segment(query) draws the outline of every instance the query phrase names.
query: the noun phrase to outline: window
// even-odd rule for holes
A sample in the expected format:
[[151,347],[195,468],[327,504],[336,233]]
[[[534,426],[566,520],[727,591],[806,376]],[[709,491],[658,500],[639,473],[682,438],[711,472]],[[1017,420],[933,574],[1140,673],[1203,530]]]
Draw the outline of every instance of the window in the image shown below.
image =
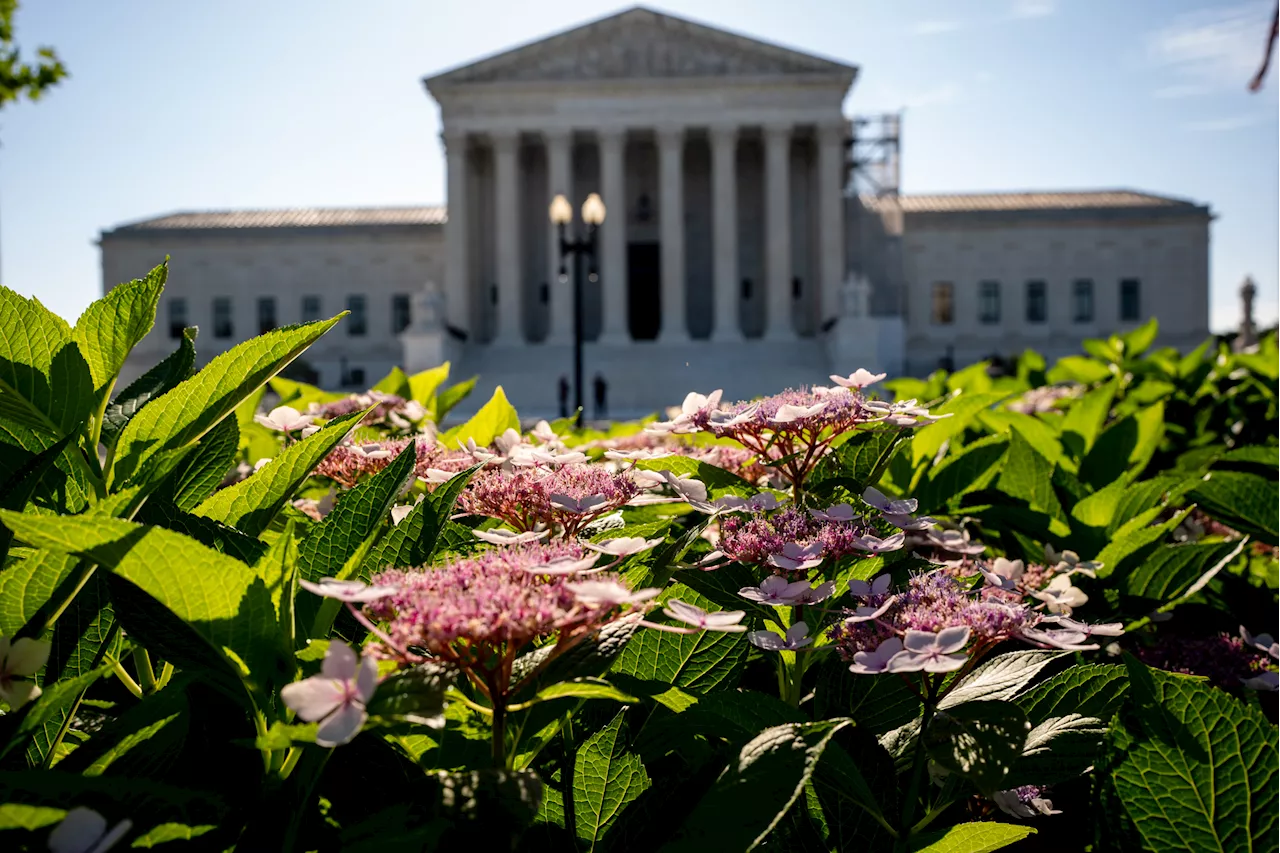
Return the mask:
[[303,322],[311,322],[321,319],[322,310],[320,297],[315,295],[304,295],[301,301],[301,318]]
[[348,336],[363,336],[367,334],[366,300],[363,295],[349,295],[347,301],[347,309],[351,314],[346,320]]
[[953,323],[953,284],[949,282],[938,282],[933,285],[931,305],[932,324],[947,325]]
[[981,281],[979,289],[980,307],[979,319],[982,324],[996,324],[1000,322],[1001,309],[1000,298],[1000,286],[998,281]]
[[258,334],[264,334],[278,327],[277,326],[276,301],[274,297],[261,297],[257,299]]
[[365,383],[365,371],[363,367],[350,368],[348,375],[349,384],[358,387],[364,387]]
[[174,339],[180,339],[187,324],[187,307],[185,299],[179,298],[172,298],[168,303],[169,338]]
[[392,333],[400,333],[411,325],[411,314],[410,299],[407,294],[394,294],[392,298]]
[[213,336],[217,339],[230,339],[233,335],[232,306],[230,297],[215,297],[213,301]]
[[1093,283],[1092,279],[1076,279],[1073,285],[1073,318],[1075,323],[1083,323],[1092,322],[1094,318]]
[[1120,282],[1120,321],[1139,321],[1141,312],[1140,303],[1140,281],[1136,279],[1125,279]]
[[1028,281],[1026,287],[1026,322],[1031,323],[1045,323],[1047,314],[1046,295],[1046,286],[1044,281]]

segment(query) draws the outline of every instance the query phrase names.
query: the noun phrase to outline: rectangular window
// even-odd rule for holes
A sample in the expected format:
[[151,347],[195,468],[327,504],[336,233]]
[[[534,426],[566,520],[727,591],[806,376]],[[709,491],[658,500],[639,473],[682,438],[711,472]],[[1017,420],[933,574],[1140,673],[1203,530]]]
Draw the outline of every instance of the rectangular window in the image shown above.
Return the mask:
[[365,336],[367,332],[366,301],[364,295],[350,295],[347,299],[347,309],[351,314],[346,319],[348,336]]
[[168,307],[169,337],[173,339],[180,339],[188,322],[186,301],[182,298],[174,298],[169,300]]
[[264,334],[277,328],[276,299],[272,297],[259,297],[257,301],[258,329],[258,334]]
[[391,308],[392,316],[392,332],[398,334],[410,326],[411,318],[410,297],[406,294],[393,294]]
[[980,282],[979,293],[980,310],[979,315],[980,322],[984,324],[999,324],[1001,314],[1000,291],[999,282],[990,280]]
[[1046,284],[1042,281],[1028,281],[1026,287],[1026,322],[1031,323],[1045,323],[1047,315],[1046,294]]
[[322,308],[321,307],[321,298],[316,295],[303,295],[301,302],[301,320],[304,322],[311,322],[321,319]]
[[950,325],[953,321],[953,282],[935,282],[932,289],[931,310],[932,323],[939,325]]
[[1085,323],[1094,321],[1093,283],[1092,279],[1076,279],[1073,285],[1073,318],[1075,323]]
[[1139,321],[1141,312],[1140,299],[1140,281],[1136,279],[1125,279],[1120,282],[1120,321]]
[[230,297],[215,297],[212,302],[213,314],[213,336],[217,339],[228,339],[233,337],[232,305]]

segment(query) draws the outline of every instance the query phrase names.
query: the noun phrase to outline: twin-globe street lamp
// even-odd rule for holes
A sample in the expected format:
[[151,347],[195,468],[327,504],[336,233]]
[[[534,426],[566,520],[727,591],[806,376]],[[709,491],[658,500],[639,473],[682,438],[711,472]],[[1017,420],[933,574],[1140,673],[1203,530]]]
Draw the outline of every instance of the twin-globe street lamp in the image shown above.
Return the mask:
[[605,219],[606,208],[598,193],[590,193],[581,208],[581,218],[586,227],[584,235],[571,241],[566,235],[573,218],[572,206],[564,194],[556,194],[549,207],[550,221],[558,227],[560,256],[559,279],[562,284],[567,282],[566,255],[574,254],[573,305],[573,383],[576,426],[582,427],[584,406],[583,397],[583,360],[582,355],[583,327],[582,263],[584,255],[589,262],[587,277],[594,284],[598,279],[596,268],[596,231]]

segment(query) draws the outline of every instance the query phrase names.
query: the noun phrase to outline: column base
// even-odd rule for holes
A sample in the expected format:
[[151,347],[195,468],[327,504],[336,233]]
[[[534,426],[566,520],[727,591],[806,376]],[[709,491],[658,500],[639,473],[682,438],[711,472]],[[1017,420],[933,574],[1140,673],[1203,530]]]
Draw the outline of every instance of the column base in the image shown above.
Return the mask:
[[797,341],[799,337],[794,330],[788,329],[767,329],[761,339],[764,343],[789,343]]
[[710,339],[711,343],[716,344],[740,344],[745,341],[745,337],[739,328],[728,331],[721,332],[713,329]]
[[604,330],[593,343],[605,346],[630,346],[633,342],[629,334],[622,330]]
[[685,345],[692,342],[692,337],[685,331],[680,332],[664,333],[660,333],[655,342],[660,345]]
[[567,347],[572,345],[573,341],[572,336],[567,333],[555,334],[553,333],[543,340],[542,345],[552,347]]

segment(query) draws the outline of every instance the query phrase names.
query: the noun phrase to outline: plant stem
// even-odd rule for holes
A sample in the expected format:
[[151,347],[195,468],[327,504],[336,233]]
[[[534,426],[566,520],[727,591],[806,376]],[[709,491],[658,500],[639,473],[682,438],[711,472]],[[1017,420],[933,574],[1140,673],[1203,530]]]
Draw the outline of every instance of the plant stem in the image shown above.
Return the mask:
[[140,699],[144,696],[142,689],[127,672],[120,661],[113,659],[109,659],[112,666],[113,673],[121,682],[136,698]]
[[495,701],[491,720],[492,732],[492,756],[494,768],[498,770],[506,770],[505,739],[505,723],[506,709],[504,700]]
[[928,688],[915,748],[912,776],[903,806],[901,826],[902,830],[897,849],[907,851],[907,841],[911,833],[912,821],[920,789],[927,763],[925,744],[927,729],[935,713],[936,708],[934,698],[935,687],[931,684]]
[[133,649],[133,660],[139,677],[140,685],[144,693],[150,694],[158,690],[157,681],[148,651],[145,647],[138,646]]
[[303,752],[303,748],[298,746],[292,746],[288,750],[285,760],[281,766],[278,774],[280,779],[287,779],[296,767]]

